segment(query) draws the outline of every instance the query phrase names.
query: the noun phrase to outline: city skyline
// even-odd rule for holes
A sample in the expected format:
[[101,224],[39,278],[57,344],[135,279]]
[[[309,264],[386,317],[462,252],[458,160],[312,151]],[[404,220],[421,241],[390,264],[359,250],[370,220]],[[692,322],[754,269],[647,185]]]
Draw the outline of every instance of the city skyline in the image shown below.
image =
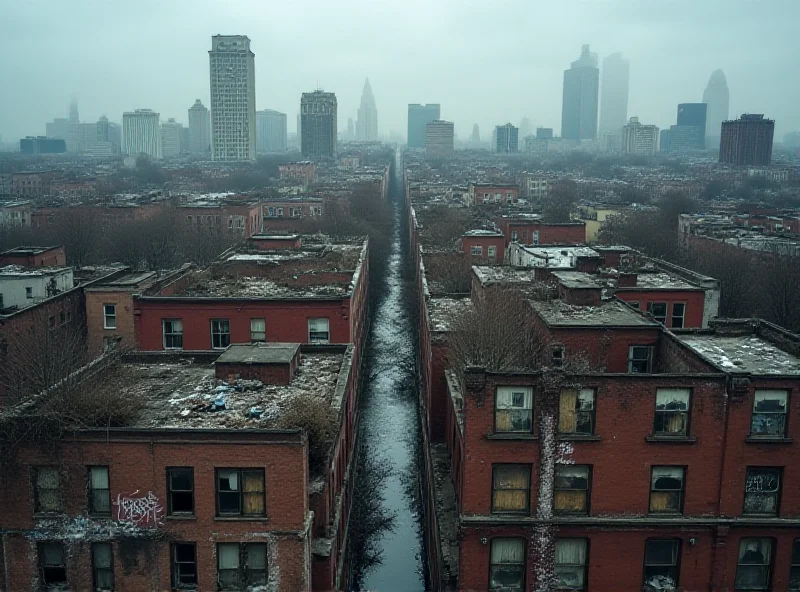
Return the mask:
[[[191,3],[178,1],[158,7],[164,17],[148,24],[150,32],[170,39],[170,52],[140,44],[138,35],[148,11],[121,20],[118,8],[101,4],[90,11],[54,4],[47,12],[23,3],[0,19],[0,45],[16,57],[0,64],[0,84],[4,89],[4,111],[0,116],[0,133],[6,140],[44,132],[44,122],[66,115],[70,95],[77,96],[84,121],[96,121],[103,113],[119,123],[122,113],[146,104],[186,125],[186,105],[198,98],[209,105],[207,47],[209,36],[222,32],[249,35],[253,51],[266,59],[256,74],[257,108],[296,113],[298,96],[317,82],[339,96],[343,122],[356,114],[365,75],[369,75],[374,90],[381,99],[381,129],[405,134],[407,103],[437,101],[446,106],[460,138],[467,138],[474,122],[489,130],[499,121],[518,121],[525,115],[537,126],[560,128],[561,76],[580,45],[588,42],[601,57],[618,51],[632,60],[629,111],[663,128],[672,123],[676,104],[700,99],[711,72],[719,68],[726,72],[731,95],[730,113],[765,112],[775,118],[777,136],[800,127],[800,114],[792,106],[800,91],[798,78],[775,73],[791,71],[798,46],[790,27],[800,14],[800,5],[785,0],[754,20],[742,1],[724,3],[712,0],[691,4],[682,1],[641,11],[629,0],[608,5],[567,2],[545,6],[513,1],[496,8],[486,4],[464,7],[448,1],[424,9],[429,16],[452,19],[452,30],[500,25],[513,27],[498,46],[476,50],[467,38],[449,33],[432,53],[428,47],[397,51],[408,44],[408,30],[421,39],[438,30],[435,17],[413,30],[415,3],[387,3],[358,12],[356,20],[343,18],[354,5],[284,6],[262,19],[268,10],[255,2],[233,12],[225,5],[211,5],[200,11]],[[471,88],[490,88],[509,79],[523,80],[521,87],[498,102],[491,92],[471,93]],[[535,38],[522,34],[531,22],[549,22],[550,32]],[[320,34],[314,43],[302,44],[288,56],[283,49],[310,31]],[[172,23],[186,20],[191,13],[192,26],[176,31]],[[759,43],[737,44],[729,41],[745,35]],[[98,27],[99,23],[120,22],[114,27]],[[342,22],[342,27],[327,28],[330,22]],[[327,44],[336,50],[318,51]],[[686,42],[676,46],[677,35]],[[57,45],[59,60],[52,59]]]

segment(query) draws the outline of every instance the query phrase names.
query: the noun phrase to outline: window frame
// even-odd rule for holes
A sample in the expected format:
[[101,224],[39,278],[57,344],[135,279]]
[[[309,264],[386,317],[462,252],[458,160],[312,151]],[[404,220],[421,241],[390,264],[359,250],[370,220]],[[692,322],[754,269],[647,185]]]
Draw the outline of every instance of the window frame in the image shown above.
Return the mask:
[[[666,326],[669,313],[669,303],[665,301],[650,301],[647,305],[647,312],[652,316],[654,320]],[[664,310],[664,315],[656,315],[655,310],[654,310],[656,306],[662,306],[663,304]]]
[[[266,470],[262,467],[215,467],[214,475],[216,518],[236,518],[245,520],[252,519],[261,519],[267,517],[266,502]],[[257,514],[245,513],[244,508],[243,474],[248,473],[260,473],[262,489],[260,490],[262,501],[262,512]],[[238,493],[239,508],[238,512],[221,511],[220,495],[221,491],[219,487],[220,483],[220,471],[235,471],[237,475],[238,490],[222,491],[222,493]]]
[[555,344],[550,347],[551,359],[551,363],[552,367],[558,368],[563,367],[565,359],[565,346],[562,344]]
[[[656,389],[654,405],[653,434],[654,437],[668,439],[684,439],[690,437],[691,423],[692,395],[692,389],[684,387],[662,387]],[[679,411],[666,409],[659,409],[658,404],[659,393],[667,391],[685,391],[687,395],[687,404],[686,411]],[[683,424],[684,428],[682,432],[672,432],[657,429],[659,422],[659,417],[665,418],[672,415],[683,416]],[[667,420],[662,418],[662,427],[666,424]]]
[[[557,577],[558,566],[577,567],[582,568],[583,575],[582,579],[583,583],[581,587],[567,586],[562,585],[556,581],[554,585],[556,590],[584,591],[588,590],[588,572],[590,552],[590,539],[587,537],[558,537],[554,539],[554,549],[553,572],[554,577]],[[584,544],[584,564],[576,564],[556,563],[557,553],[555,549],[557,545],[558,541],[582,541]]]
[[[487,589],[491,591],[496,590],[524,592],[526,590],[527,554],[527,540],[522,537],[516,537],[510,536],[508,537],[493,537],[489,543],[489,577]],[[522,564],[512,563],[493,563],[492,556],[492,548],[496,541],[507,541],[512,540],[520,542],[522,546]],[[521,566],[519,569],[521,575],[521,579],[519,588],[515,588],[501,587],[503,588],[492,587],[493,575],[496,568],[500,568],[505,565]]]
[[[652,465],[650,473],[649,498],[648,513],[655,515],[683,515],[683,510],[687,477],[687,473],[686,466],[680,465]],[[679,469],[682,471],[681,486],[679,490],[673,489],[654,489],[654,480],[655,472],[659,469]],[[678,509],[663,511],[653,510],[653,492],[674,492],[677,491],[679,496]]]
[[[581,437],[594,436],[596,431],[596,406],[597,394],[595,388],[567,389],[563,387],[559,393],[559,419],[557,427],[557,435],[565,437]],[[576,390],[575,410],[574,408],[576,430],[570,432],[561,430],[562,397],[564,393],[571,390]],[[580,408],[581,395],[591,393],[591,397],[592,405],[590,410]],[[589,432],[581,431],[577,431],[577,427],[581,424],[580,417],[588,417],[590,424],[590,428]]]
[[[786,438],[787,433],[791,394],[789,389],[755,389],[753,395],[753,404],[751,409],[750,430],[749,437],[752,438],[765,440]],[[766,411],[756,411],[757,397],[759,393],[770,393],[781,392],[784,396],[784,411],[781,413]],[[754,431],[754,425],[756,416],[783,416],[783,429],[780,434],[773,434]]]
[[[212,318],[210,321],[211,343],[211,350],[223,350],[230,346],[231,342],[231,330],[230,319],[226,318]],[[219,330],[223,323],[227,323],[227,333]],[[227,335],[227,345],[215,345],[215,341],[221,344],[224,341],[223,336]],[[215,323],[218,329],[215,333]]]
[[[673,302],[671,307],[670,328],[677,329],[681,329],[685,328],[685,324],[686,310],[687,306],[686,302]],[[676,306],[681,306],[683,307],[680,315],[676,315]],[[676,319],[680,319],[680,325],[676,327]]]
[[[89,514],[95,516],[111,516],[112,510],[110,491],[110,467],[107,465],[92,465],[88,467],[87,475],[88,477],[88,504]],[[106,481],[108,486],[106,489],[100,488],[95,488],[93,485],[93,471],[96,469],[104,469],[106,473]],[[99,511],[95,509],[95,491],[106,491],[108,511]]]
[[[34,514],[45,514],[50,515],[64,512],[64,506],[63,489],[61,475],[58,467],[50,465],[42,465],[32,467],[32,482],[34,493],[33,499],[34,501]],[[49,491],[55,491],[57,494],[58,504],[58,508],[54,509],[43,509],[41,506],[41,495],[38,480],[41,469],[53,470],[57,477],[57,488],[45,488]]]
[[[99,541],[91,544],[90,553],[93,583],[93,591],[112,591],[114,588],[114,559],[113,546],[110,541]],[[98,567],[96,559],[96,548],[100,546],[108,547],[109,557],[109,567]],[[101,571],[105,571],[109,572],[111,581],[111,587],[100,587],[98,573]]]
[[[194,516],[196,511],[195,500],[195,490],[194,467],[175,466],[173,467],[166,467],[167,504],[167,515],[172,517],[179,516]],[[187,471],[191,479],[191,489],[186,490],[182,489],[174,489],[172,482],[172,471]],[[191,497],[192,510],[190,512],[184,511],[176,511],[174,508],[174,503],[172,495],[175,492],[181,494],[190,493]]]
[[[259,318],[250,318],[250,333],[251,343],[261,343],[266,342],[266,320],[263,316]],[[263,330],[259,331],[255,331],[253,327],[253,321],[261,321],[263,324]],[[258,334],[263,334],[260,338],[254,337]]]
[[[674,583],[674,590],[680,590],[680,583],[682,540],[681,538],[659,537],[650,537],[645,540],[643,559],[643,576],[642,586],[644,591],[659,590],[648,586],[647,581],[648,575],[647,573],[648,567],[656,567],[654,568],[664,567],[671,568],[675,572]],[[653,541],[662,542],[669,542],[674,543],[674,563],[670,564],[656,563],[648,563],[647,557],[648,555],[648,544]]]
[[[774,566],[775,548],[775,538],[771,537],[741,537],[739,540],[739,546],[737,550],[737,562],[734,583],[734,588],[736,591],[743,590],[769,591],[771,588]],[[768,541],[769,545],[769,559],[766,564],[742,563],[742,547],[749,541]],[[762,570],[766,566],[766,581],[764,585],[759,587],[754,587],[750,586],[744,587],[739,584],[740,570],[744,566],[751,569],[761,567]]]
[[[527,516],[531,514],[531,493],[532,471],[532,465],[528,463],[492,463],[492,476],[491,489],[492,493],[491,500],[491,514],[496,515],[504,515]],[[497,488],[496,483],[498,471],[508,467],[512,467],[519,470],[523,469],[527,469],[527,486],[525,489],[513,488]],[[525,491],[525,503],[524,508],[517,510],[497,510],[495,504],[495,493],[498,491]]]
[[[162,345],[165,350],[183,350],[183,329],[182,318],[164,318],[162,321]],[[175,339],[178,335],[180,339],[180,348],[173,345],[167,345],[167,338]],[[176,333],[174,329],[174,322],[177,321],[181,323],[180,333]],[[170,330],[169,334],[166,330],[166,323],[170,323]]]
[[[629,345],[628,360],[628,373],[633,374],[652,374],[654,351],[654,345]],[[634,349],[642,349],[647,351],[647,358],[645,359],[634,357]],[[633,370],[634,366],[636,362],[646,362],[646,371],[642,372]]]
[[[67,556],[66,545],[60,541],[43,541],[38,543],[37,547],[38,555],[38,565],[43,589],[47,590],[49,585],[62,583],[69,586],[69,582],[67,568]],[[47,564],[47,568],[44,561],[45,547],[53,547],[59,549],[61,556],[61,564]],[[53,581],[48,582],[46,575],[46,568],[53,569],[58,569],[63,570],[63,580]]]
[[[553,515],[580,516],[589,516],[591,511],[590,507],[592,478],[592,465],[586,464],[556,464],[553,476]],[[558,487],[557,481],[559,469],[579,469],[577,468],[586,469],[586,489],[574,488],[562,488]],[[556,493],[560,491],[579,491],[584,492],[584,509],[581,511],[558,510],[556,506]]]
[[[179,541],[170,543],[170,556],[172,589],[197,589],[198,585],[198,573],[197,546],[195,542],[187,541]],[[181,576],[179,566],[190,564],[194,566],[194,582],[183,582],[179,580]],[[193,562],[179,561],[177,555],[178,547],[191,547],[193,552],[194,558]]]
[[[216,546],[217,566],[216,575],[218,590],[223,591],[233,591],[256,586],[261,586],[266,585],[269,575],[269,563],[266,543],[242,542],[217,542]],[[236,585],[232,587],[224,585],[220,580],[219,575],[221,570],[220,563],[221,554],[220,549],[223,546],[227,546],[236,547],[238,559],[238,563],[236,569]],[[259,547],[263,551],[264,563],[264,569],[254,569],[249,567],[250,552],[253,547]],[[263,578],[258,579],[262,581],[254,581],[251,572],[254,571],[263,572]],[[234,571],[230,568],[223,568],[227,571]]]
[[790,569],[788,581],[788,585],[792,586],[793,580],[793,576],[796,583],[794,587],[790,587],[787,589],[791,592],[795,592],[800,591],[800,538],[796,538],[792,541],[792,545],[790,559]]
[[[769,466],[746,466],[745,483],[742,514],[744,516],[761,516],[780,517],[780,507],[782,495],[783,477],[783,467]],[[777,488],[774,493],[770,492],[765,493],[759,492],[748,492],[750,471],[775,471],[777,475]],[[756,496],[760,493],[763,495],[773,494],[775,508],[774,512],[764,512],[748,511],[748,495]]]
[[[117,329],[116,303],[103,303],[103,326],[104,330],[113,330]],[[112,313],[110,315],[108,311],[109,307],[112,309]],[[111,322],[108,322],[110,318]]]
[[[308,343],[313,344],[318,344],[323,345],[330,344],[331,341],[330,336],[330,319],[327,317],[309,317],[307,320]],[[312,339],[312,333],[323,333],[320,331],[312,331],[312,322],[324,321],[325,321],[327,328],[327,339],[322,339],[318,338]]]
[[487,257],[491,259],[496,259],[497,255],[497,249],[496,245],[488,245],[487,248]]
[[475,257],[482,257],[483,255],[483,249],[482,245],[472,245],[470,248],[470,256]]
[[[534,390],[532,386],[497,385],[495,389],[494,404],[494,434],[526,434],[533,435],[535,430],[535,409]],[[525,411],[529,412],[529,417],[530,427],[526,430],[502,429],[498,427],[498,412],[509,412],[511,411]],[[504,409],[498,409],[498,405],[500,397],[501,389],[507,389],[512,398],[512,407]],[[523,394],[523,407],[513,407],[513,397],[517,394]],[[524,407],[525,399],[530,395],[530,409]]]

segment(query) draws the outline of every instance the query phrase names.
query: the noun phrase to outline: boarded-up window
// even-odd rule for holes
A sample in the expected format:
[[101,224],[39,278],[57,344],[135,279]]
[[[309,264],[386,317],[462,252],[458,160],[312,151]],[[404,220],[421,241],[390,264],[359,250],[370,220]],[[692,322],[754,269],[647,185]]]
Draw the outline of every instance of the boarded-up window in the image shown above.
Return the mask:
[[495,465],[493,469],[493,492],[492,511],[496,513],[514,513],[527,514],[529,510],[529,501],[531,466],[522,464],[506,464],[502,465]]
[[591,389],[562,389],[560,394],[559,411],[559,424],[558,431],[562,434],[573,434],[590,435],[594,434],[595,402],[595,391]]
[[748,467],[746,475],[744,509],[744,514],[754,514],[776,516],[778,512],[781,477],[780,468],[754,467]]
[[531,433],[533,426],[533,389],[529,387],[504,387],[497,387],[495,399],[495,432],[504,432]]
[[680,513],[682,510],[682,496],[684,485],[684,475],[685,471],[683,467],[653,467],[651,478],[650,513]]
[[36,467],[34,471],[35,497],[35,512],[59,512],[63,510],[63,506],[59,473],[57,467]]
[[554,479],[554,509],[557,514],[588,514],[588,506],[590,475],[590,467],[586,465],[556,465]]

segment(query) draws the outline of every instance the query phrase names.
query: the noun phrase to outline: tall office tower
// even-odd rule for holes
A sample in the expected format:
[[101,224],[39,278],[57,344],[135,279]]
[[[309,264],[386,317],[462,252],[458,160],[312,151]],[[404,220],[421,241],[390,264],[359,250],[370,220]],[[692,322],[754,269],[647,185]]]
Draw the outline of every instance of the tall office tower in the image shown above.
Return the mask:
[[564,71],[562,109],[562,121],[561,136],[566,139],[578,140],[595,139],[597,132],[599,74],[597,54],[589,51],[589,45],[583,45],[581,57],[572,63],[570,69]]
[[536,139],[541,139],[548,140],[553,139],[554,136],[552,128],[539,127],[536,131]]
[[644,156],[653,156],[658,145],[659,131],[658,127],[654,125],[644,125],[640,123],[638,117],[631,117],[628,124],[623,127],[622,134],[622,147],[625,154]]
[[449,157],[453,155],[454,149],[454,123],[440,120],[435,120],[426,124],[426,139],[425,144],[427,157]]
[[257,136],[257,152],[263,153],[284,152],[287,148],[287,115],[274,110],[264,110],[256,112]]
[[303,93],[301,99],[301,151],[304,157],[315,159],[320,158],[337,158],[337,102],[335,94],[319,90],[309,93]]
[[530,119],[527,117],[522,117],[519,128],[519,132],[518,134],[520,142],[523,142],[524,138],[533,134],[533,128]]
[[109,131],[110,125],[108,119],[104,114],[99,119],[96,125],[96,129],[97,139],[100,142],[109,142]]
[[783,141],[784,146],[788,148],[796,148],[800,147],[800,131],[792,131],[784,134]]
[[207,108],[203,105],[200,99],[196,99],[195,103],[188,111],[189,152],[196,154],[207,154],[210,150],[211,138],[209,112]]
[[299,112],[296,117],[296,128],[297,144],[298,150],[301,146],[302,130],[302,120],[301,115]]
[[719,162],[729,164],[739,165],[766,166],[770,165],[773,145],[774,129],[775,120],[765,119],[763,114],[744,114],[737,120],[724,121],[721,125],[721,136]]
[[343,135],[343,142],[351,142],[355,141],[356,137],[356,133],[355,129],[356,129],[354,121],[352,117],[350,117],[347,122],[347,126],[346,130]]
[[359,141],[378,141],[378,113],[369,80],[367,77],[362,93],[361,102],[358,111],[356,126],[356,139]]
[[622,58],[622,53],[615,53],[608,56],[603,60],[599,132],[601,138],[607,134],[614,134],[621,137],[622,129],[628,121],[627,113],[629,90],[629,78],[630,62]]
[[163,158],[174,158],[180,156],[182,147],[183,125],[176,122],[174,118],[170,118],[161,125],[161,134],[162,154]]
[[254,54],[250,49],[250,39],[246,36],[229,36],[217,35],[212,37],[212,49],[209,53],[210,65],[210,95],[212,161],[241,161],[254,160],[256,153],[255,90]]
[[476,146],[480,144],[480,135],[479,126],[476,122],[473,127],[473,129],[471,137],[471,143]]
[[69,112],[69,121],[76,124],[80,122],[78,106],[76,98],[72,97],[70,101]]
[[722,122],[728,120],[729,114],[729,91],[726,80],[725,73],[721,70],[717,70],[712,73],[707,86],[703,94],[703,102],[707,104],[706,129],[705,136],[707,145],[716,147],[720,138]]
[[518,152],[519,130],[510,123],[500,126],[496,126],[496,152],[501,153],[514,153]]
[[707,114],[707,109],[708,105],[705,103],[686,103],[678,105],[677,116],[677,127],[682,128],[693,128],[690,130],[680,130],[676,132],[682,136],[694,138],[695,145],[686,147],[691,148],[701,149],[705,148],[705,138]]
[[427,129],[427,124],[433,121],[440,120],[441,109],[439,104],[408,104],[408,148],[425,148]]
[[123,131],[125,150],[126,154],[133,156],[144,154],[153,158],[161,158],[161,143],[159,119],[159,114],[149,109],[138,109],[133,112],[123,112]]
[[108,122],[108,141],[116,146],[117,153],[121,150],[122,146],[122,127],[120,124],[113,122]]

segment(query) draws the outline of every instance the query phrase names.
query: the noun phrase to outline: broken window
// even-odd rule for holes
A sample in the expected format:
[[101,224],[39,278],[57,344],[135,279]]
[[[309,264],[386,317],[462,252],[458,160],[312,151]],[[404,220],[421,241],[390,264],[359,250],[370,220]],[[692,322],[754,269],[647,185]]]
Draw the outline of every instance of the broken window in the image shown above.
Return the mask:
[[645,544],[644,587],[644,592],[666,592],[678,590],[679,574],[678,562],[680,547],[680,540],[674,539],[648,539]]
[[495,203],[499,203],[501,202],[502,194],[503,193],[497,192],[494,195],[494,201]]
[[265,473],[263,469],[217,469],[217,507],[219,515],[236,516],[265,516]]
[[27,299],[32,299],[33,297],[33,288],[31,287],[26,287],[25,290]]
[[32,471],[34,472],[35,494],[35,513],[48,512],[59,512],[63,510],[61,491],[60,476],[57,467],[37,467]]
[[524,591],[525,555],[525,547],[524,540],[520,538],[495,538],[491,541],[490,564],[490,591],[519,592]]
[[104,329],[116,329],[116,305],[112,304],[103,304],[104,318]]
[[479,245],[474,245],[476,246],[471,246],[470,252],[471,256],[478,256],[478,257],[482,256],[483,252],[483,247]]
[[564,362],[565,353],[565,349],[563,345],[559,345],[551,347],[551,363],[553,367],[562,367]]
[[324,344],[328,344],[330,339],[329,330],[329,319],[325,318],[309,318],[308,323],[309,343]]
[[162,319],[164,349],[183,349],[183,336],[182,319]]
[[789,579],[789,590],[793,592],[800,591],[800,539],[795,539],[793,542],[791,559],[791,563]]
[[529,514],[529,502],[531,466],[523,464],[504,464],[493,466],[493,488],[492,513],[506,513]]
[[654,425],[654,434],[658,436],[688,436],[690,400],[690,389],[679,389],[663,388],[657,389]]
[[109,468],[106,466],[95,466],[89,468],[89,495],[90,513],[98,515],[111,515],[110,487],[109,486]]
[[755,390],[754,401],[751,423],[751,436],[762,437],[785,437],[788,390]]
[[555,559],[554,563],[555,589],[562,590],[585,590],[587,581],[586,574],[588,562],[588,540],[583,538],[564,538],[555,540]]
[[230,344],[230,323],[228,319],[211,319],[211,341],[212,349],[226,349]]
[[769,538],[742,538],[740,542],[735,582],[735,589],[740,590],[770,590],[770,582],[773,540]]
[[39,557],[42,582],[46,590],[54,589],[63,589],[67,587],[67,580],[64,545],[60,543],[43,543],[39,545]]
[[250,319],[251,341],[254,342],[262,342],[266,341],[266,324],[264,318],[254,318]]
[[495,399],[495,432],[504,433],[531,433],[533,428],[533,387],[497,387]]
[[648,312],[653,316],[654,320],[663,324],[666,324],[667,312],[667,303],[663,302],[649,302],[648,305]]
[[626,303],[629,304],[627,305],[636,310],[640,310],[640,303],[637,301],[630,301]]
[[777,468],[757,467],[748,467],[746,475],[744,507],[743,514],[752,514],[778,516],[781,476],[781,470]]
[[95,592],[113,590],[114,585],[113,562],[112,548],[110,543],[95,543],[91,545],[91,553],[94,587]]
[[195,543],[172,543],[172,572],[173,588],[184,589],[195,589],[197,586],[197,576],[196,547]]
[[218,569],[218,581],[220,590],[240,590],[244,587],[266,585],[267,579],[266,544],[259,544],[222,543],[217,545]]
[[671,326],[673,328],[683,328],[685,324],[685,311],[686,307],[685,303],[673,303],[672,307]]
[[168,494],[168,506],[167,510],[169,515],[194,515],[194,505],[193,468],[179,467],[167,468]]
[[652,365],[652,354],[653,350],[652,346],[638,346],[634,345],[629,347],[628,366],[628,371],[631,373],[650,373]]
[[588,510],[590,479],[590,467],[586,465],[556,465],[554,477],[554,509],[556,514],[588,514]]
[[558,430],[560,434],[571,434],[590,435],[594,434],[595,412],[595,389],[562,389],[560,393],[559,410],[559,425]]
[[675,467],[663,466],[661,467],[653,467],[651,475],[650,510],[651,513],[680,513],[682,510],[682,502],[684,486],[684,477],[685,469],[682,467]]

